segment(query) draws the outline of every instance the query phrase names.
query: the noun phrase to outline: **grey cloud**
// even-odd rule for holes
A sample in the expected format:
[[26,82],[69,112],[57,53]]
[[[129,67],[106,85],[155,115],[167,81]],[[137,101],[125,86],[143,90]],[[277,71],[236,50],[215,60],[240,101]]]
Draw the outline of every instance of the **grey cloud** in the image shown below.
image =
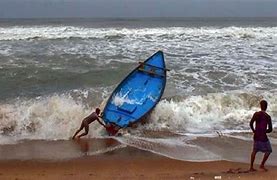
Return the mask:
[[92,1],[84,0],[20,0],[0,0],[0,18],[7,18],[11,17],[14,18],[51,17],[277,17],[277,13],[276,9],[277,5],[277,1],[271,0],[213,0],[90,0]]

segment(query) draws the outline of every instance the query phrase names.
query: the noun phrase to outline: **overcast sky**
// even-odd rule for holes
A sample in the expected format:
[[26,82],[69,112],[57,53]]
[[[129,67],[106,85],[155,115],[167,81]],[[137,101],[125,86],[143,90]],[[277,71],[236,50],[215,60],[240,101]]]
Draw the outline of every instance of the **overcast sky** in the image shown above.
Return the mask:
[[54,17],[277,17],[277,0],[0,0],[0,18],[30,18],[37,17],[35,18],[47,17],[45,18]]

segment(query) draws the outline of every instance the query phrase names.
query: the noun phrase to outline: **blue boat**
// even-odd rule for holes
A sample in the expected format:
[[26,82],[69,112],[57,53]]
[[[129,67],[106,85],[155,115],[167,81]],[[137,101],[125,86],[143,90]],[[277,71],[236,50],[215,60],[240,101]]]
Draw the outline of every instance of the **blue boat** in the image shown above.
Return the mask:
[[113,135],[118,131],[114,128],[118,129],[130,126],[134,123],[138,122],[148,114],[156,105],[160,100],[163,94],[165,88],[166,82],[166,72],[167,70],[165,65],[164,56],[162,51],[159,51],[143,62],[142,62],[119,84],[112,93],[107,102],[103,111],[102,117],[104,121],[107,126],[106,128],[109,134]]

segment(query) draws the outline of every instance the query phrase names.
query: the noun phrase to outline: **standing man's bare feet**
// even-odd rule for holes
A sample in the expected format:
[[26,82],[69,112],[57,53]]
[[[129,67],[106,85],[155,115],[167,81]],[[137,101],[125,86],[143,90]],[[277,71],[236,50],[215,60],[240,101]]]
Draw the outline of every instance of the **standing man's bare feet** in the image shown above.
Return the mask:
[[260,169],[266,172],[269,170],[263,166],[260,166]]
[[258,171],[252,167],[252,168],[249,169],[249,172],[253,172]]

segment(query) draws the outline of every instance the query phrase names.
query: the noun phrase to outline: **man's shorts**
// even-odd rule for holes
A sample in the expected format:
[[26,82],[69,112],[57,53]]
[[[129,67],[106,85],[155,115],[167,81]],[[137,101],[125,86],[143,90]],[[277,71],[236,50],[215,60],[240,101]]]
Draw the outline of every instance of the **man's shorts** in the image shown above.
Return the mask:
[[254,141],[253,150],[257,152],[270,153],[272,152],[272,148],[269,140],[265,142],[261,141]]

